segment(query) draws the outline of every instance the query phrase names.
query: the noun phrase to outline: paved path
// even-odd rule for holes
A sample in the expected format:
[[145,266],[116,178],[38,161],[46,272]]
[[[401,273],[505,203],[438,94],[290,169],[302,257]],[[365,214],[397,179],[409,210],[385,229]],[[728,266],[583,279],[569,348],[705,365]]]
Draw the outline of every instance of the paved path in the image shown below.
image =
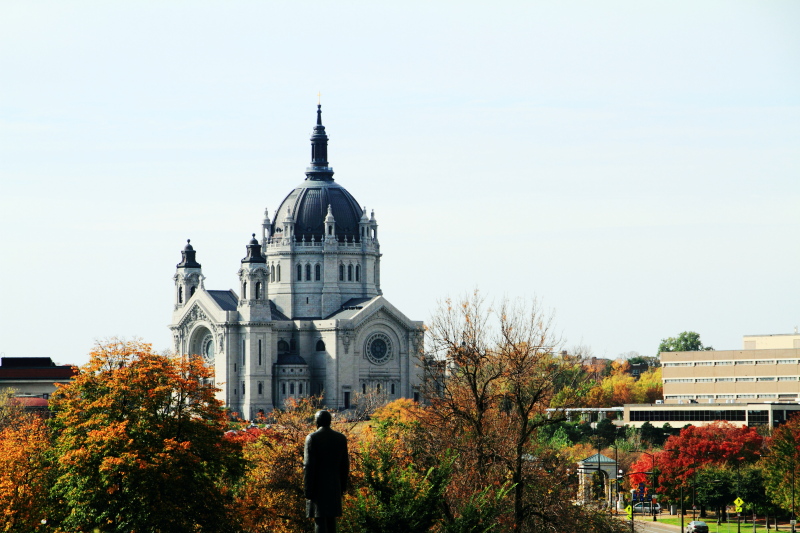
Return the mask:
[[[650,520],[642,520],[636,519],[634,525],[635,529],[635,533],[679,533],[681,530],[679,525],[666,524],[658,521],[654,522]],[[630,527],[630,520],[624,519],[629,529]],[[685,523],[688,524],[688,519]]]

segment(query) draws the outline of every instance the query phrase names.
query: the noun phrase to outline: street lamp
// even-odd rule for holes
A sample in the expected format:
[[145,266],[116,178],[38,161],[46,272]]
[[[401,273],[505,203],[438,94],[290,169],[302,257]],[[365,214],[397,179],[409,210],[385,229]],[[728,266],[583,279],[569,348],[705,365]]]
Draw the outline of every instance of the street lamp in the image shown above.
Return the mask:
[[[651,459],[652,473],[652,488],[651,507],[653,515],[653,521],[657,521],[656,510],[656,500],[657,498],[655,494],[656,488],[656,473],[655,454],[642,450],[630,450],[633,451],[643,453],[649,455]],[[644,512],[644,505],[643,510]]]

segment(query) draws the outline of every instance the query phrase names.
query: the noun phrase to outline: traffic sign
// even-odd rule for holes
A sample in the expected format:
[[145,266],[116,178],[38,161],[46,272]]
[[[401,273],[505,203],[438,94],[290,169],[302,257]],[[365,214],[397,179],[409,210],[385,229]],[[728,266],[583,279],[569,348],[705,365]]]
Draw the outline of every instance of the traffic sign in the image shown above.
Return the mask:
[[738,512],[742,512],[743,510],[744,509],[740,506],[735,506],[735,511]]
[[739,497],[738,497],[734,500],[734,504],[738,507],[742,507],[745,502]]
[[626,512],[629,519],[632,519],[633,513],[633,509],[631,505],[628,505],[625,509]]

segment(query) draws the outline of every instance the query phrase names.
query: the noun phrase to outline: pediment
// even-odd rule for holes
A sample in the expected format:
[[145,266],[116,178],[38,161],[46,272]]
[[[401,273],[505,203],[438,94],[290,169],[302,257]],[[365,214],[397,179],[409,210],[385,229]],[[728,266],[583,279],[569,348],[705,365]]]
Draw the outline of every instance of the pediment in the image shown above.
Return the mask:
[[225,311],[207,294],[205,290],[201,289],[189,300],[188,304],[175,322],[181,327],[191,323],[203,321],[214,324],[225,321]]
[[352,328],[357,329],[364,324],[372,321],[380,317],[383,317],[395,323],[404,329],[409,331],[422,330],[423,326],[423,321],[412,321],[382,296],[378,296],[365,305],[365,306],[349,319]]

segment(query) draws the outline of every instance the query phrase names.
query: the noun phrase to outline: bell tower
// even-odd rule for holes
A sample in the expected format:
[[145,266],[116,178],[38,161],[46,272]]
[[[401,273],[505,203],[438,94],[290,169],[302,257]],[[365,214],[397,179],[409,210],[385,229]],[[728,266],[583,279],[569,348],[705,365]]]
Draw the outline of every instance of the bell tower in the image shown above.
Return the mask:
[[202,274],[201,266],[196,260],[196,252],[190,243],[190,239],[187,239],[187,243],[181,253],[182,258],[180,263],[176,265],[176,273],[173,277],[175,284],[175,310],[184,307],[186,304],[194,295],[198,288],[202,288],[204,278]]

